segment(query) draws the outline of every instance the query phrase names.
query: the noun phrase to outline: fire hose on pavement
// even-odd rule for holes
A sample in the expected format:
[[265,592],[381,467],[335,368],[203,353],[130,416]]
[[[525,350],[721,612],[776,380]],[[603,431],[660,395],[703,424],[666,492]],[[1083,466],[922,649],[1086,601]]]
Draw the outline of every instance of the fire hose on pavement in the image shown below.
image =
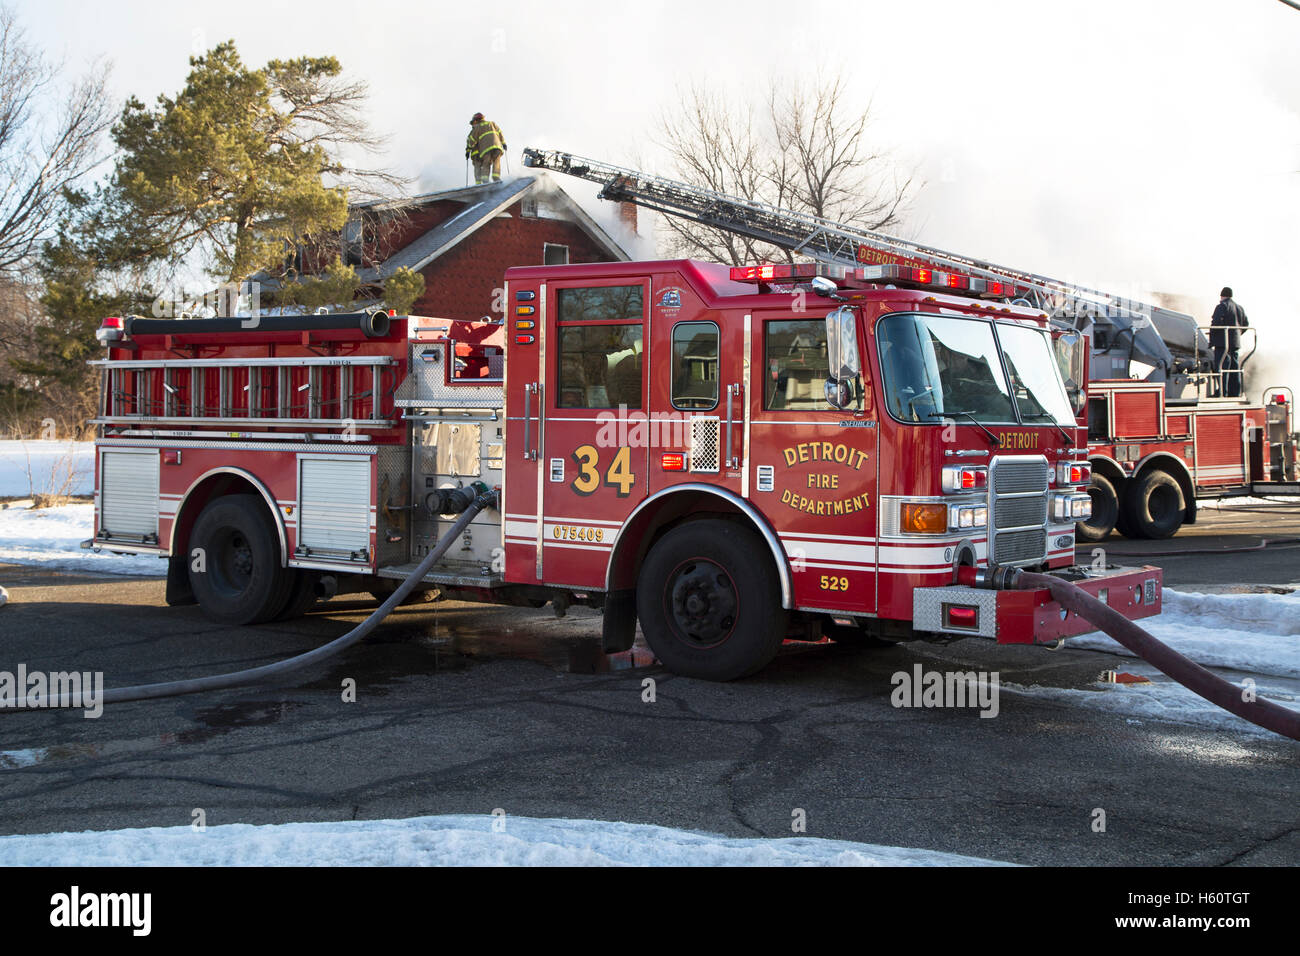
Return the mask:
[[1062,607],[1079,615],[1172,679],[1208,701],[1258,726],[1295,740],[1300,740],[1300,713],[1265,699],[1244,693],[1242,687],[1225,680],[1161,642],[1100,600],[1071,583],[1051,575],[1026,572],[1012,567],[972,573],[962,583],[993,589],[1031,590],[1046,589]]
[[[109,689],[101,696],[104,704],[175,696],[226,689],[262,681],[313,665],[340,653],[368,636],[380,622],[408,596],[482,509],[496,505],[498,490],[482,490],[470,503],[439,542],[412,572],[382,604],[363,621],[344,635],[318,648],[275,663],[223,674],[190,679]],[[76,706],[68,694],[60,695],[59,703],[41,705],[63,707]],[[29,709],[28,699],[24,699],[15,709]]]

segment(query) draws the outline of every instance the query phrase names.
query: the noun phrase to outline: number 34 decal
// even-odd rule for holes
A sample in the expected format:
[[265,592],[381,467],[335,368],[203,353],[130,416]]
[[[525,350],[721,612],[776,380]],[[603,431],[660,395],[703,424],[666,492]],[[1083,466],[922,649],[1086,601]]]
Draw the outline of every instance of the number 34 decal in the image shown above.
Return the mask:
[[[572,457],[579,467],[579,475],[570,485],[580,495],[587,496],[592,494],[600,488],[599,451],[593,445],[582,445],[574,451]],[[605,474],[603,484],[617,488],[617,497],[628,497],[636,480],[631,470],[629,447],[622,447],[618,451]]]

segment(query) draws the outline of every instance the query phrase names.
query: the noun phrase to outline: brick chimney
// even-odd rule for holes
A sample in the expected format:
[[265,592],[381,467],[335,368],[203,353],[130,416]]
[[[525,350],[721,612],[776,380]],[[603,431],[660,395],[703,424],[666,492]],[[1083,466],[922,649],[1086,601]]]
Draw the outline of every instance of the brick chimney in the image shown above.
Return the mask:
[[619,202],[618,208],[619,221],[627,228],[632,236],[639,236],[638,227],[638,210],[635,204],[628,202]]

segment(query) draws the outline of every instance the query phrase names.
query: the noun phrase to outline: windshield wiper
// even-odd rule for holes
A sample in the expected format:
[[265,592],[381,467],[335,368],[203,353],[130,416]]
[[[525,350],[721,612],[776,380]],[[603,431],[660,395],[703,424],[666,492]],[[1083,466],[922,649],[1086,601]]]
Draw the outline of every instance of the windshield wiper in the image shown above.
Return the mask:
[[1072,436],[1055,420],[1054,416],[1044,410],[1043,412],[1033,413],[1029,415],[1022,415],[1030,419],[1047,418],[1050,422],[1063,436],[1068,448],[1073,448],[1076,437]]
[[960,415],[965,416],[988,436],[993,446],[1000,448],[1001,442],[997,435],[987,428],[980,422],[975,417],[972,411],[953,411],[951,412],[934,412],[928,413],[925,417],[930,418],[939,417],[946,418],[950,415]]

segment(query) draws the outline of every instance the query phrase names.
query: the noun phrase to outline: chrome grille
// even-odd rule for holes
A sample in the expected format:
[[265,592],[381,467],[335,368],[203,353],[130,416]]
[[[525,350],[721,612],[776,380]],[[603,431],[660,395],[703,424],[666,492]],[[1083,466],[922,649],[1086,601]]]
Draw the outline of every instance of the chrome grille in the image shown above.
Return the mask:
[[1042,560],[1046,551],[1046,531],[1042,529],[1031,529],[998,534],[995,540],[995,564],[1012,564],[1020,562],[1033,562]]
[[1000,565],[1037,563],[1045,558],[1047,547],[1047,511],[1048,465],[1044,459],[1037,457],[995,459],[991,464],[992,508],[990,527],[991,563]]
[[996,464],[994,479],[994,493],[998,495],[1032,493],[1041,493],[1046,490],[1048,466],[1044,459],[1028,459],[1024,460],[1004,459]]
[[1047,501],[1042,495],[1036,495],[1032,497],[1006,497],[995,499],[995,526],[999,528],[1009,528],[1044,525],[1047,517]]

